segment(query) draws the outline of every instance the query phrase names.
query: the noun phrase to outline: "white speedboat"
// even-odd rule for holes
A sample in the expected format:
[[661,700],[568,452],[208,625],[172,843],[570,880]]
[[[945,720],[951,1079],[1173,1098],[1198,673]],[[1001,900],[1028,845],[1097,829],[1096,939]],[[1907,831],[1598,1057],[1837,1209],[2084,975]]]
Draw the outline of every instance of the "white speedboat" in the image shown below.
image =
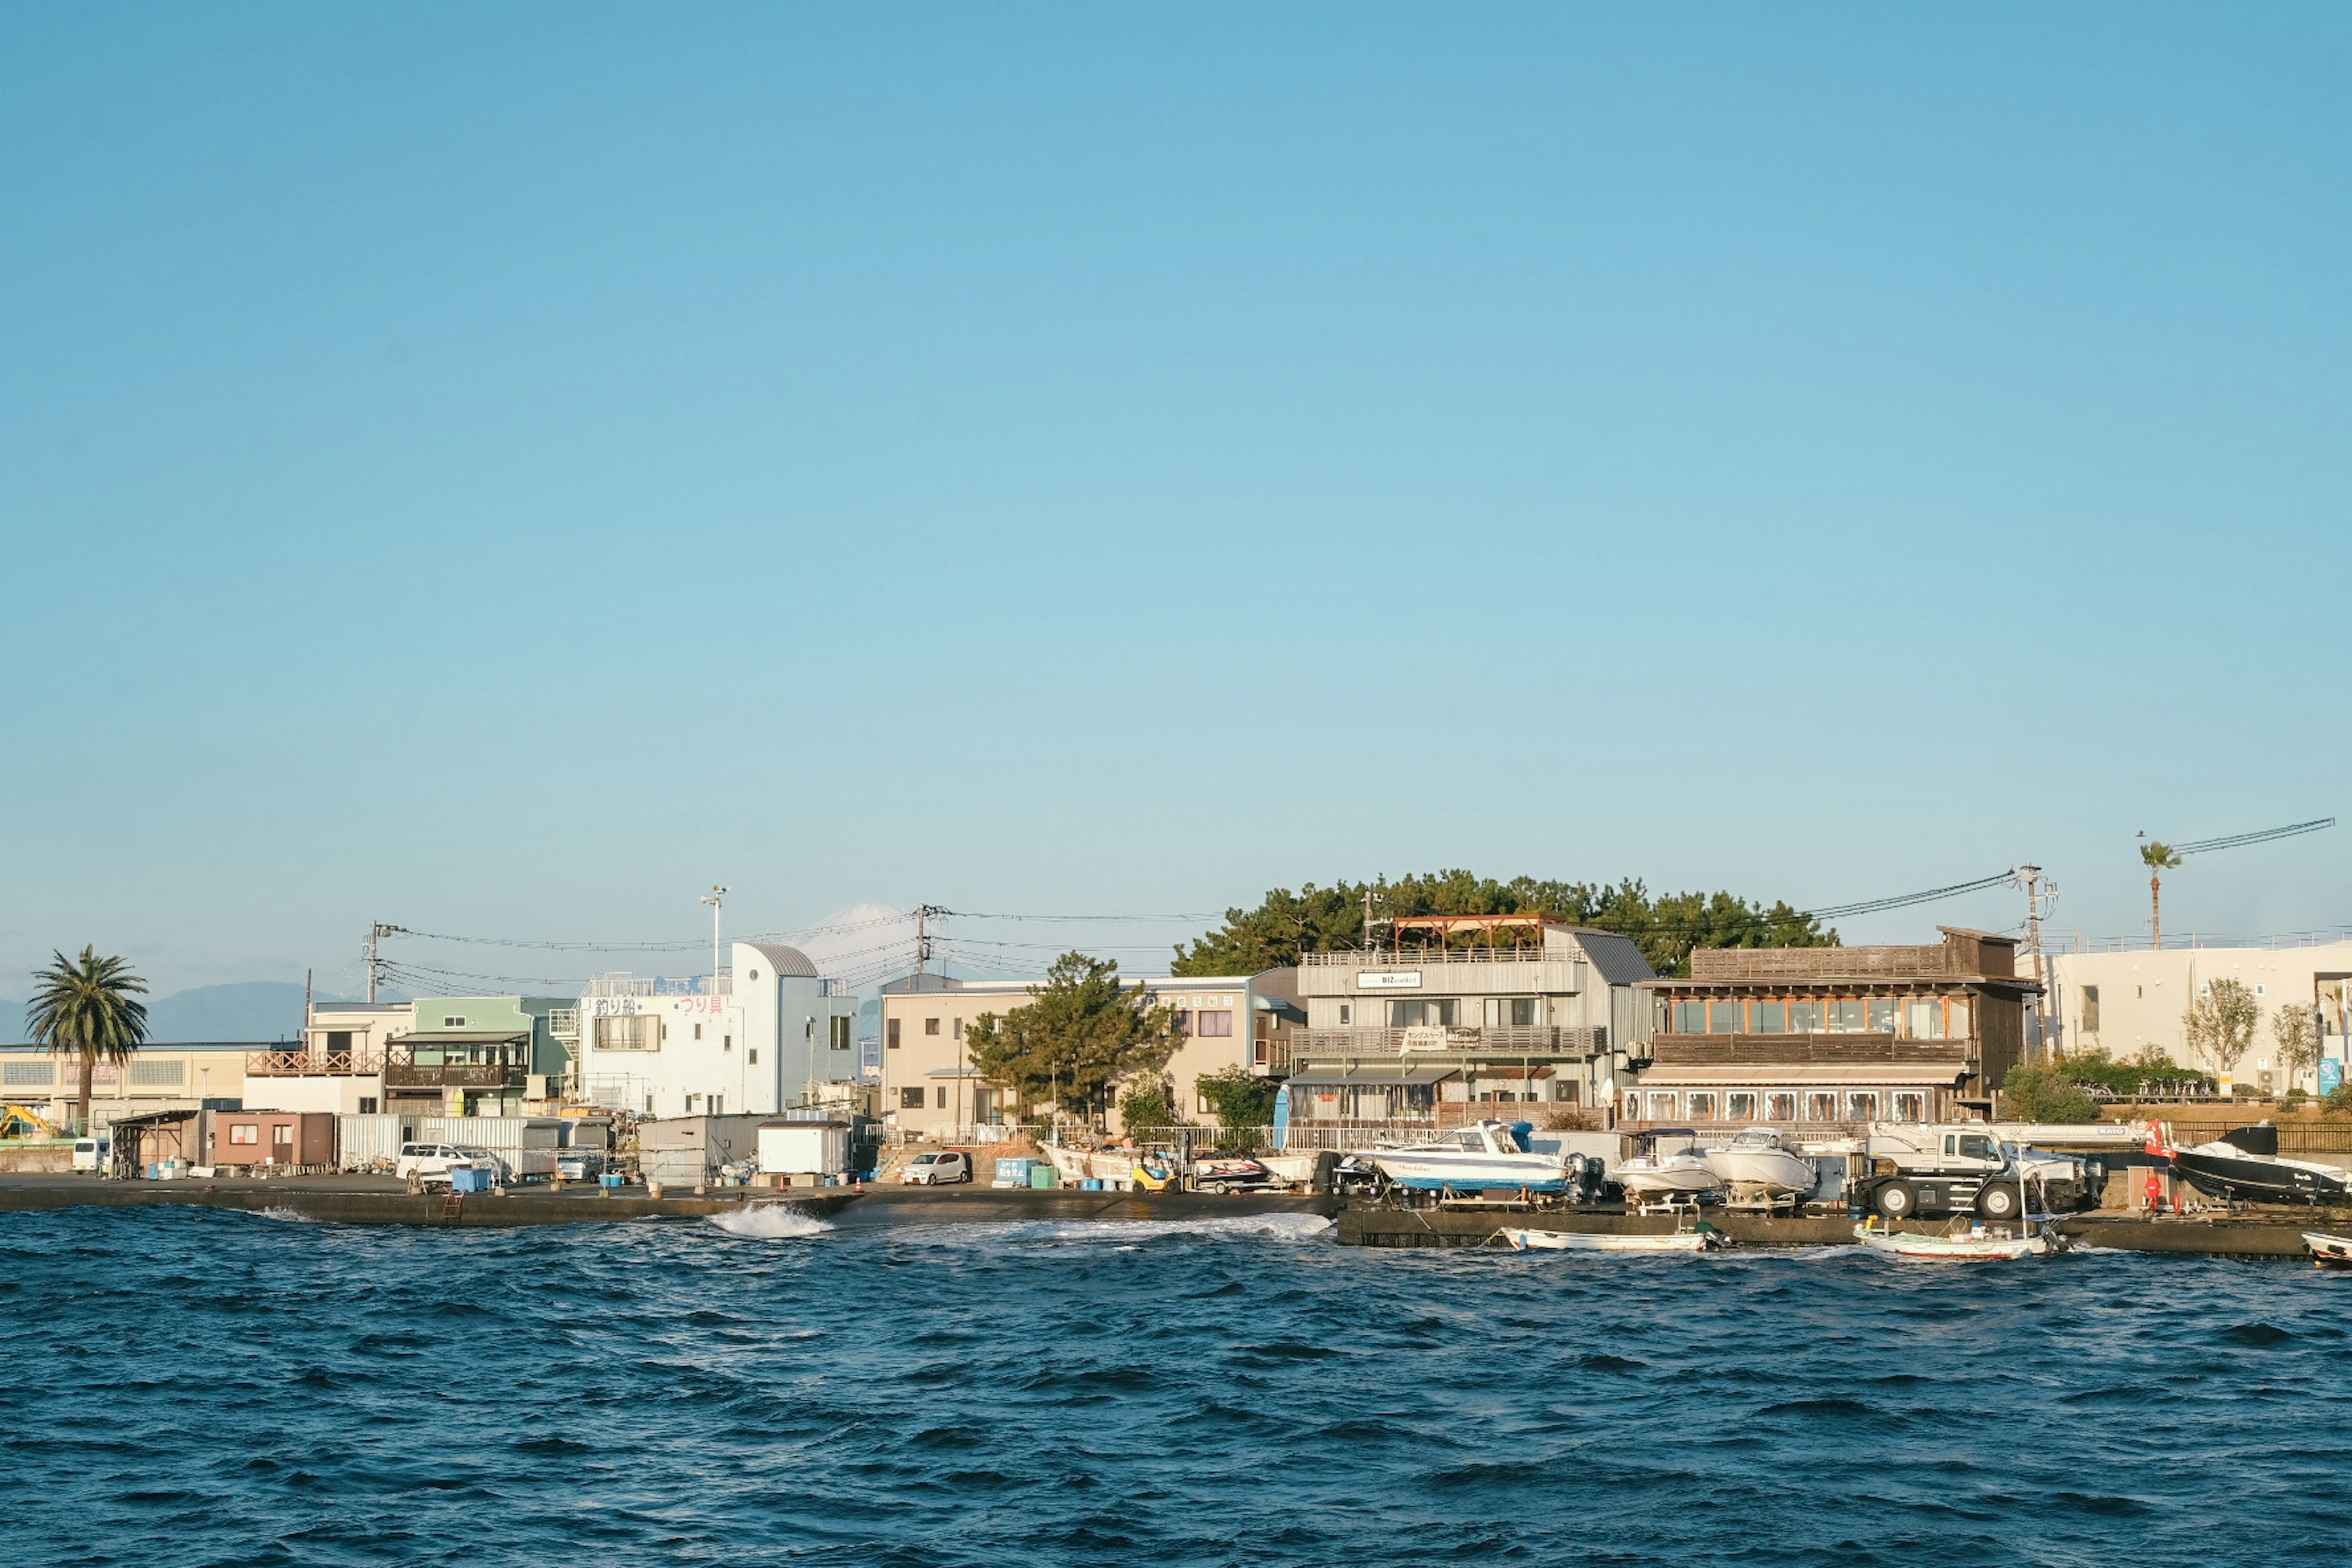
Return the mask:
[[1717,1249],[1729,1246],[1727,1238],[1712,1227],[1659,1235],[1642,1235],[1506,1228],[1496,1233],[1516,1250],[1561,1250],[1616,1252],[1686,1253]]
[[1510,1126],[1498,1121],[1486,1120],[1428,1142],[1405,1147],[1364,1151],[1360,1157],[1372,1163],[1391,1184],[1427,1190],[1506,1188],[1548,1193],[1563,1191],[1571,1184],[1570,1162],[1564,1156],[1533,1153],[1521,1146]]
[[1662,1137],[1696,1138],[1695,1130],[1657,1130],[1638,1135],[1636,1155],[1621,1163],[1611,1174],[1621,1184],[1628,1197],[1636,1201],[1689,1198],[1717,1190],[1723,1183],[1706,1158],[1706,1152],[1693,1145],[1673,1153],[1660,1152],[1656,1141]]
[[1866,1248],[1909,1259],[1976,1263],[2047,1256],[2057,1249],[2045,1231],[2021,1236],[1989,1233],[1979,1226],[1959,1235],[1937,1236],[1880,1229],[1871,1222],[1855,1226],[1856,1240]]
[[1754,1126],[1738,1132],[1727,1145],[1708,1149],[1702,1157],[1735,1197],[1775,1200],[1809,1195],[1818,1183],[1818,1172],[1811,1162],[1785,1147],[1779,1129]]
[[2352,1238],[2323,1233],[2303,1233],[2302,1238],[2317,1266],[2331,1268],[2352,1268]]

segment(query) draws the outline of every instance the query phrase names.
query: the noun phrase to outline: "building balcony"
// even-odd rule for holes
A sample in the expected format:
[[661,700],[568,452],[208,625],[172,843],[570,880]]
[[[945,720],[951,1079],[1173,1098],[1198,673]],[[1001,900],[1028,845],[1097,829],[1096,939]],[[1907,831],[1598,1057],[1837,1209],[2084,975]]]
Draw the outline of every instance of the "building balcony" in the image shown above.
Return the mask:
[[1658,1066],[1815,1065],[1834,1066],[1889,1064],[1950,1066],[1957,1071],[1982,1058],[1976,1039],[1915,1039],[1885,1033],[1729,1034],[1662,1034],[1651,1041],[1652,1060]]
[[1299,1030],[1292,1037],[1291,1053],[1294,1057],[1397,1056],[1412,1053],[1503,1056],[1559,1056],[1581,1058],[1608,1050],[1606,1026],[1480,1026],[1360,1027]]
[[1523,949],[1356,951],[1302,954],[1297,983],[1301,996],[1348,997],[1391,996],[1407,1000],[1415,995],[1491,996],[1569,995],[1580,994],[1589,983],[1589,963],[1577,952],[1530,947]]
[[509,1089],[519,1091],[526,1088],[523,1065],[459,1064],[418,1065],[412,1063],[392,1063],[383,1068],[383,1080],[387,1089],[425,1088]]
[[383,1069],[383,1049],[353,1049],[314,1051],[296,1049],[247,1051],[244,1072],[248,1077],[317,1077],[373,1076]]

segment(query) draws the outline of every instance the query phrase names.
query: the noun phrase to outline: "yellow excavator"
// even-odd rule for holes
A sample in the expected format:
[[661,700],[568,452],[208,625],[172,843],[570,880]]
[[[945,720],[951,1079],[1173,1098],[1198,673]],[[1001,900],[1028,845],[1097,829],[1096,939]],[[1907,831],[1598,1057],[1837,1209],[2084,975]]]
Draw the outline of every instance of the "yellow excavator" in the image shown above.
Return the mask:
[[0,1138],[28,1138],[58,1139],[68,1135],[41,1114],[24,1105],[10,1103],[0,1106]]

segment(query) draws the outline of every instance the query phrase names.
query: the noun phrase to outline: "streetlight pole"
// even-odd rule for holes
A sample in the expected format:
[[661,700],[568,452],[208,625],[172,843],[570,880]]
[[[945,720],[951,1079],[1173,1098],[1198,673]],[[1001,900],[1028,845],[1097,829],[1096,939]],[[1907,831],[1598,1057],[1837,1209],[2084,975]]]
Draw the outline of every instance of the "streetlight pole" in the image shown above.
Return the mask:
[[727,886],[714,885],[710,893],[701,897],[699,901],[710,906],[713,910],[713,965],[709,994],[716,995],[720,967],[720,923],[723,897],[731,890]]

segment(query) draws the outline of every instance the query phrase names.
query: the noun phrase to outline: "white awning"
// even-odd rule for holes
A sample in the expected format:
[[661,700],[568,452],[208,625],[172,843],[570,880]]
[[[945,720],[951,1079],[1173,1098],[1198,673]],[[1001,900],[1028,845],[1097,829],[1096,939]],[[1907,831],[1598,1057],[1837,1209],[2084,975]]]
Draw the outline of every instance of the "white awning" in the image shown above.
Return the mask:
[[1696,1087],[1708,1088],[1869,1088],[1899,1085],[1955,1088],[1967,1074],[1952,1064],[1860,1063],[1830,1065],[1791,1065],[1749,1064],[1654,1067],[1643,1072],[1630,1087],[1649,1088]]

